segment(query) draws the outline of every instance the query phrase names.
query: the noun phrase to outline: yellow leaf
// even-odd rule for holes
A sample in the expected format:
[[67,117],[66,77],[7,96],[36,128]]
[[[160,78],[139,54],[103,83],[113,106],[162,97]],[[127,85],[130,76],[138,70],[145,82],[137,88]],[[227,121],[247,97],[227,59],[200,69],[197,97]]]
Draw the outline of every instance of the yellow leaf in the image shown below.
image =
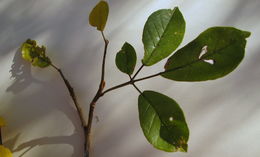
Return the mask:
[[38,46],[36,41],[34,40],[28,39],[27,41],[22,44],[21,49],[22,54],[22,58],[26,60],[27,61],[31,62],[33,66],[37,66],[41,68],[44,68],[49,66],[50,64],[51,66],[51,60],[46,55],[46,48],[43,46]]
[[7,148],[1,145],[0,146],[0,157],[12,157],[12,155],[11,151]]
[[6,125],[6,123],[4,119],[5,118],[0,117],[0,127],[2,127]]
[[94,26],[92,27],[97,27],[97,30],[103,31],[105,27],[108,16],[109,11],[109,7],[107,2],[105,1],[100,1],[92,10],[89,16],[89,21],[90,25]]

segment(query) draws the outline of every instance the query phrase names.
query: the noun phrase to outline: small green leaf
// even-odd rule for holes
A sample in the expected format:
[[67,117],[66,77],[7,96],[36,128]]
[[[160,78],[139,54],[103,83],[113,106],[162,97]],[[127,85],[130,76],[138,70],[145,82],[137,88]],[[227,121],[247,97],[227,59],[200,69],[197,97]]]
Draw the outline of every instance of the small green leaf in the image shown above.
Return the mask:
[[32,64],[33,66],[37,66],[41,68],[44,68],[50,65],[50,59],[46,57],[44,58],[40,57],[36,57],[33,61]]
[[25,60],[31,62],[33,66],[37,66],[41,68],[43,68],[49,66],[51,63],[50,59],[45,55],[46,48],[44,46],[40,47],[37,44],[35,40],[28,39],[25,43],[23,43],[21,48],[22,56]]
[[22,57],[27,61],[31,62],[33,59],[31,56],[32,48],[33,46],[31,44],[25,43],[22,45]]
[[242,60],[244,56],[246,43],[246,38],[250,36],[249,32],[239,30],[235,28],[229,27],[213,27],[208,29],[202,33],[194,40],[179,50],[169,58],[165,66],[165,73],[161,75],[166,78],[178,81],[200,81],[213,80],[224,76],[233,71],[239,64]]
[[189,136],[189,130],[187,125],[185,119],[182,109],[179,106],[174,100],[166,96],[156,92],[152,91],[145,91],[139,96],[138,100],[139,116],[141,127],[147,140],[156,148],[162,150],[169,152],[173,152],[180,151],[187,152],[187,147],[188,147],[187,143]]
[[117,52],[116,59],[116,64],[118,68],[120,71],[129,75],[131,75],[133,73],[136,63],[137,58],[136,55],[135,49],[128,43],[126,42],[118,53]]
[[169,56],[180,44],[182,42],[185,31],[185,21],[181,13],[177,7],[172,10],[168,9],[165,9],[159,10],[150,15],[150,16],[145,24],[144,28],[142,41],[143,41],[145,51],[143,60],[142,61],[144,65],[149,66],[150,66],[156,63]]
[[104,30],[107,20],[109,11],[109,7],[107,2],[105,1],[100,1],[92,10],[89,16],[89,22],[91,26],[96,27],[97,27],[97,30],[102,31]]

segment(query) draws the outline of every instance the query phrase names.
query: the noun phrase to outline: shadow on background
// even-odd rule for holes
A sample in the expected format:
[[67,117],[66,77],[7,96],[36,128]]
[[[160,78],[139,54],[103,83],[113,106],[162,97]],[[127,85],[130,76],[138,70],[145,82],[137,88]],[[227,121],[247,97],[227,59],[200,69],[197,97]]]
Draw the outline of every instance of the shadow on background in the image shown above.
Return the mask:
[[10,74],[11,72],[11,79],[14,79],[14,81],[6,90],[6,92],[12,92],[15,94],[19,93],[27,88],[30,84],[35,83],[42,83],[42,82],[32,77],[31,70],[31,66],[29,63],[22,59],[21,49],[17,49],[13,58],[13,63],[11,67]]
[[[9,110],[6,111],[6,114],[15,115],[15,124],[13,124],[17,130],[27,124],[32,120],[38,119],[42,116],[46,115],[53,110],[59,110],[64,113],[73,124],[74,128],[73,134],[66,136],[44,137],[35,139],[25,142],[21,144],[16,148],[15,147],[16,142],[23,133],[19,133],[13,138],[4,143],[14,152],[20,151],[24,149],[28,149],[20,156],[22,156],[30,150],[36,146],[48,145],[63,144],[68,144],[72,146],[74,150],[74,152],[71,157],[78,157],[79,153],[83,153],[83,149],[78,145],[83,146],[83,141],[81,138],[83,133],[81,125],[78,122],[80,121],[75,117],[77,117],[77,113],[73,107],[67,102],[71,101],[69,99],[61,100],[65,98],[60,97],[60,100],[55,101],[56,97],[56,93],[61,92],[49,82],[39,81],[33,78],[31,74],[31,68],[30,64],[22,59],[20,49],[18,49],[14,55],[13,62],[10,72],[14,81],[6,90],[8,92],[12,92],[17,95],[13,100],[17,105],[10,106]],[[30,96],[24,97],[20,97],[19,93],[26,89],[30,84],[36,84],[40,86],[45,87],[37,91],[33,92]],[[54,104],[51,106],[46,106],[46,104]],[[16,109],[12,109],[13,106]],[[63,92],[66,93],[67,91]],[[19,104],[16,103],[19,102]]]

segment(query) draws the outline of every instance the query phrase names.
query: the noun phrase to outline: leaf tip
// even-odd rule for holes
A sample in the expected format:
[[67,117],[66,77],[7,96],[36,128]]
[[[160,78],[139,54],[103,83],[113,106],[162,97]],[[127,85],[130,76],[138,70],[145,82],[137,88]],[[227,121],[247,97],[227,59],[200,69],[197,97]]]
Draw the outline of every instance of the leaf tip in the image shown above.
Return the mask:
[[128,48],[129,47],[133,48],[132,47],[128,42],[125,42],[122,47],[121,50],[124,50]]
[[247,31],[243,31],[242,33],[245,38],[246,38],[250,37],[251,33],[252,32]]
[[187,153],[188,151],[188,144],[186,143],[182,144],[181,145],[178,149],[180,152],[184,152]]
[[188,146],[186,146],[188,145],[184,146],[180,148],[177,149],[181,152],[187,153],[188,151]]
[[123,45],[123,47],[127,45],[131,45],[127,42],[126,41]]
[[179,7],[174,7],[173,10],[181,11],[179,9]]
[[177,143],[178,143],[176,147],[177,147],[177,151],[183,152],[187,152],[188,151],[188,147],[187,140],[185,140],[183,136],[182,136]]

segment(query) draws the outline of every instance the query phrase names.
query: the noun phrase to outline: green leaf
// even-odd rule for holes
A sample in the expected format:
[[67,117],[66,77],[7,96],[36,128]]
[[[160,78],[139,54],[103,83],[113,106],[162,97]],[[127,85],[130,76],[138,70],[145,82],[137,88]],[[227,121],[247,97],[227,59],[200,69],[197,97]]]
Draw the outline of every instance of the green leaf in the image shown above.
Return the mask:
[[185,119],[182,109],[179,106],[174,100],[166,96],[156,92],[152,91],[145,91],[139,96],[138,100],[139,116],[141,127],[147,140],[156,148],[162,150],[169,152],[173,152],[180,151],[187,152],[187,147],[188,147],[187,143],[189,136],[189,130],[187,125]]
[[33,66],[37,66],[41,68],[44,68],[50,65],[50,59],[46,57],[44,58],[40,57],[36,57],[33,61],[32,64]]
[[22,48],[22,57],[27,61],[31,62],[33,59],[31,56],[32,48],[33,46],[31,44],[25,43],[23,44],[21,50]]
[[92,10],[89,16],[89,22],[91,26],[96,27],[97,27],[97,30],[102,31],[104,30],[107,20],[109,11],[109,7],[107,2],[105,1],[100,1]]
[[185,22],[183,17],[181,13],[177,7],[172,10],[168,9],[165,9],[159,10],[150,15],[144,27],[142,42],[143,41],[145,51],[143,60],[142,61],[144,65],[149,66],[150,66],[156,63],[169,56],[180,44],[182,42],[185,31]]
[[235,69],[243,59],[245,50],[246,42],[246,38],[250,36],[249,32],[239,30],[235,28],[229,27],[213,27],[208,29],[202,33],[194,40],[179,50],[169,58],[165,66],[165,73],[161,75],[166,78],[178,81],[200,81],[213,80],[222,77],[226,75]]
[[35,40],[28,39],[25,43],[23,43],[21,47],[22,57],[27,61],[31,62],[33,66],[37,66],[41,68],[43,68],[49,66],[51,63],[50,59],[45,55],[46,48],[44,46],[40,47],[37,44]]
[[116,64],[118,68],[120,71],[129,75],[131,75],[133,73],[136,63],[137,58],[136,55],[135,49],[128,43],[126,42],[118,53],[117,52],[116,59]]

